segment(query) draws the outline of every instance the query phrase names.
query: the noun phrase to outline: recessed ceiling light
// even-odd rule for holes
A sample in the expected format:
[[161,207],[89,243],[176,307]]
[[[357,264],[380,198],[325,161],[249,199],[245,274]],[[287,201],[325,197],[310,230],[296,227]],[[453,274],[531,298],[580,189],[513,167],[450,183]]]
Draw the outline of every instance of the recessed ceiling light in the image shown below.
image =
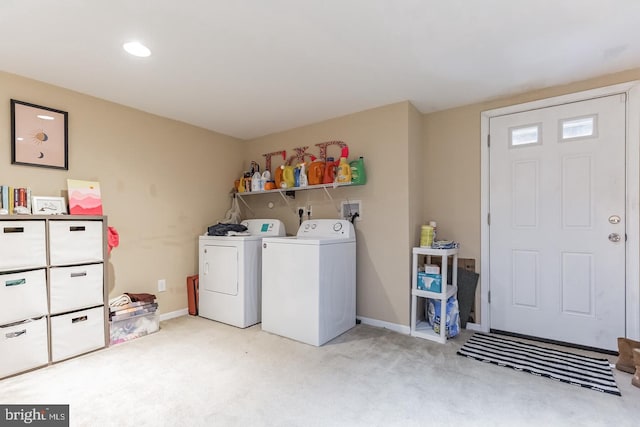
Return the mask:
[[130,54],[139,57],[147,57],[151,55],[151,51],[147,47],[142,44],[138,42],[128,42],[123,44],[123,48]]

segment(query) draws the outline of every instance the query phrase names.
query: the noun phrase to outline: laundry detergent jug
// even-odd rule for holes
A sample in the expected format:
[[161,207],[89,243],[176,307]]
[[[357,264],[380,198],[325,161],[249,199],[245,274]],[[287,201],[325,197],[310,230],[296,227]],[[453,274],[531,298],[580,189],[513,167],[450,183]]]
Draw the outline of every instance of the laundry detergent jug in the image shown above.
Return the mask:
[[294,167],[289,165],[283,165],[282,167],[281,165],[282,171],[282,177],[281,188],[292,188],[295,186],[295,182]]
[[283,176],[283,166],[277,167],[274,173],[274,179],[276,188],[282,188]]
[[323,178],[323,183],[326,184],[330,184],[334,182],[335,176],[335,162],[333,157],[328,157],[326,162],[325,167]]
[[366,174],[364,164],[364,160],[362,156],[360,156],[359,159],[350,162],[351,172],[351,180],[353,184],[366,184]]
[[341,157],[339,162],[337,176],[336,181],[340,183],[350,183],[352,178],[351,173],[351,168],[347,161],[345,157]]
[[308,168],[308,181],[309,185],[317,185],[323,183],[323,178],[325,166],[325,163],[321,161],[313,161]]

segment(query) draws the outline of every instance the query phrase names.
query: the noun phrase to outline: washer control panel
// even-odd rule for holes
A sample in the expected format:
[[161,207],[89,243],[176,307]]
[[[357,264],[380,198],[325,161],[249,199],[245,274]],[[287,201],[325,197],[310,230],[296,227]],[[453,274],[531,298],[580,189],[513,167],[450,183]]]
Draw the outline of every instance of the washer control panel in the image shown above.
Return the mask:
[[305,220],[300,226],[297,233],[297,237],[305,237],[309,238],[316,237],[339,238],[355,238],[355,231],[353,225],[348,220],[328,219],[317,219],[315,220]]

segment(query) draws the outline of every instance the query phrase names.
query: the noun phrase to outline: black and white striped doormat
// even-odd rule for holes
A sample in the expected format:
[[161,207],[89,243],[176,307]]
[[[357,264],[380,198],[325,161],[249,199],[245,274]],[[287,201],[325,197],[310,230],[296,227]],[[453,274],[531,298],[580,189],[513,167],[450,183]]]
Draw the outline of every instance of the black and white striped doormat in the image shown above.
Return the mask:
[[620,396],[619,391],[608,360],[583,356],[563,351],[554,350],[493,335],[475,333],[460,349],[456,354],[484,362],[487,362],[544,377],[558,381]]

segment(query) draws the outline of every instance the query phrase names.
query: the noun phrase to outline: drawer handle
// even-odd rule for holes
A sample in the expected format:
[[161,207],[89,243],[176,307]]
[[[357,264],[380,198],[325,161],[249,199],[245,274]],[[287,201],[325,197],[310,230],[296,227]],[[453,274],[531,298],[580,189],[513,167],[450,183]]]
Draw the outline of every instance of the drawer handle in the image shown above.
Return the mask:
[[26,334],[27,330],[25,329],[24,329],[20,331],[17,331],[5,334],[5,336],[7,339],[19,337],[20,336]]
[[86,227],[84,226],[70,226],[69,229],[71,231],[85,231],[86,229]]
[[4,227],[3,229],[4,233],[20,233],[24,232],[24,227]]
[[83,316],[75,318],[72,319],[72,324],[75,323],[86,321],[88,320],[88,316],[84,315],[86,316]]
[[19,285],[26,284],[26,279],[22,278],[22,279],[9,280],[5,282],[5,286],[9,287],[10,286],[15,286]]
[[75,272],[70,273],[70,277],[78,277],[87,276],[87,272],[85,271],[83,272]]

